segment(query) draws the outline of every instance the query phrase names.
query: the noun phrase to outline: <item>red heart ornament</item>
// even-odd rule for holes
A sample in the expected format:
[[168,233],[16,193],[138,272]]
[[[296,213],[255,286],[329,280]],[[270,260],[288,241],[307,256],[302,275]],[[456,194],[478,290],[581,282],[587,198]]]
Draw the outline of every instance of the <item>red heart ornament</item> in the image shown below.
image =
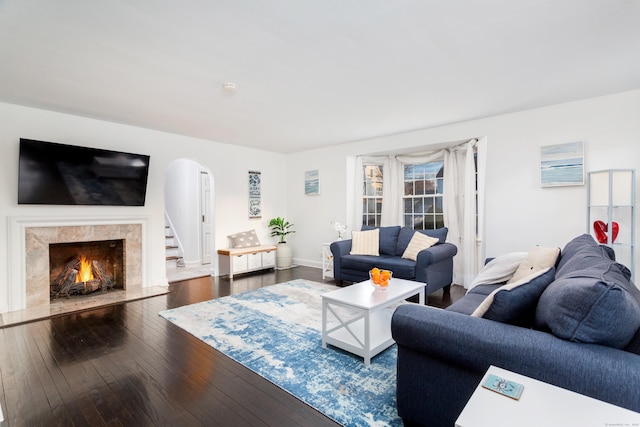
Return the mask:
[[[607,224],[600,220],[596,220],[593,225],[597,241],[602,244],[607,244],[607,238],[608,224]],[[617,222],[612,222],[612,244],[616,240],[619,230],[619,226]]]

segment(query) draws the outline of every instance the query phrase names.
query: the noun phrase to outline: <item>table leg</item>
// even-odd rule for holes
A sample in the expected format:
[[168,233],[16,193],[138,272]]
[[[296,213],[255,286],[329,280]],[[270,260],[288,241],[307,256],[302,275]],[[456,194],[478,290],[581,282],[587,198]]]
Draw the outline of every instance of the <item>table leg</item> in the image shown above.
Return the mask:
[[369,366],[371,359],[371,345],[370,322],[370,311],[367,311],[364,317],[364,321],[365,325],[364,332],[365,335],[364,340],[364,362],[365,366]]
[[323,298],[322,305],[322,346],[323,348],[327,348],[326,337],[327,339],[327,301]]

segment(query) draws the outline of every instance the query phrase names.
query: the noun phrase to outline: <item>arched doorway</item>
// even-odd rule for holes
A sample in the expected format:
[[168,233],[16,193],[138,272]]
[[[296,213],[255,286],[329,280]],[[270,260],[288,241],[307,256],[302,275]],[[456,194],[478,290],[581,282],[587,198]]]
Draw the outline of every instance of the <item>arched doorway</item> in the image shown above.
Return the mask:
[[208,168],[196,161],[189,159],[177,159],[170,163],[165,172],[164,198],[165,202],[165,219],[167,264],[167,275],[169,282],[201,276],[214,274],[215,265],[214,234],[214,193],[213,176]]

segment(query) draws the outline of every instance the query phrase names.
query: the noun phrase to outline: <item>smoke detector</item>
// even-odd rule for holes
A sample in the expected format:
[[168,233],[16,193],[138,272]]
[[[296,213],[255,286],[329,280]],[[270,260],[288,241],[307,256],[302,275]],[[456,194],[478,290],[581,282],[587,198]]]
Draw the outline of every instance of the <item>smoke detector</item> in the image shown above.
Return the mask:
[[236,91],[238,87],[236,83],[231,82],[227,82],[222,85],[224,90],[230,92],[234,92]]

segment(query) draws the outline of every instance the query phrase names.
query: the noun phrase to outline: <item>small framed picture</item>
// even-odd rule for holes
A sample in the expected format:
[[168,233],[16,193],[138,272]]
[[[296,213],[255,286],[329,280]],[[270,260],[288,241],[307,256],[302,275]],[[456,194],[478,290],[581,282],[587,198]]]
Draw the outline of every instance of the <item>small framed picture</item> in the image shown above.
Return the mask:
[[319,195],[320,191],[319,184],[320,184],[319,177],[319,170],[305,171],[304,183],[305,189],[305,195]]
[[248,183],[249,181],[248,193],[249,219],[258,219],[262,217],[261,206],[261,172],[257,171],[248,171]]
[[583,142],[572,142],[562,144],[543,146],[541,147],[540,168],[540,183],[541,187],[571,186],[574,185],[584,185],[584,153]]

